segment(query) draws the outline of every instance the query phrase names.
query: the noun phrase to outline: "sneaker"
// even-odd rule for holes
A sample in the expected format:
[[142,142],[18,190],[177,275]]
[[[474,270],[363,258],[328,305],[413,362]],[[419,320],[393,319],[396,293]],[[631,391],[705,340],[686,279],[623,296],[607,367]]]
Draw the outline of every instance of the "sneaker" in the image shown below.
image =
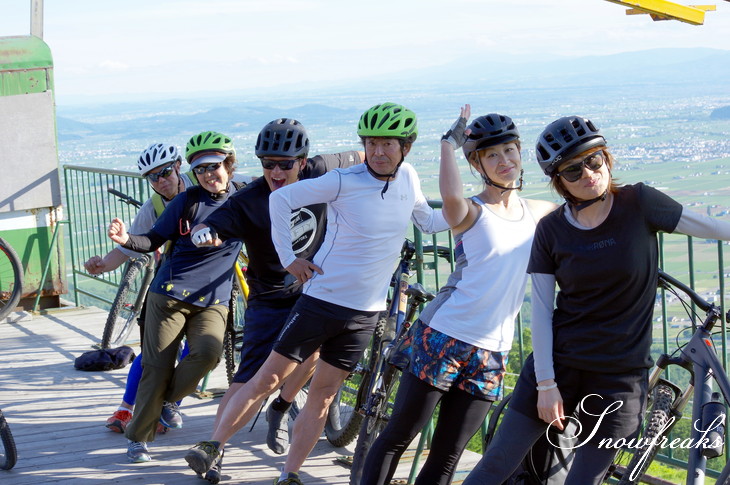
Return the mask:
[[287,478],[282,480],[278,478],[274,479],[273,484],[276,485],[304,485],[299,478],[298,474],[293,472],[289,472]]
[[141,442],[128,440],[128,445],[127,456],[130,462],[134,463],[138,463],[149,462],[151,459],[147,446],[147,442]]
[[224,450],[223,450],[219,459],[205,474],[204,479],[213,484],[219,484],[221,477],[222,466],[222,462],[224,455]]
[[189,450],[185,456],[185,459],[188,463],[189,467],[195,471],[198,475],[203,476],[214,465],[218,462],[220,455],[217,445],[215,443],[208,441],[201,441]]
[[266,412],[266,420],[269,425],[267,436],[267,445],[275,454],[284,454],[287,450],[289,446],[288,427],[288,412],[282,412],[275,410],[270,405]]
[[172,429],[179,429],[183,427],[183,422],[182,417],[177,404],[173,402],[164,402],[162,410],[159,421],[164,427]]
[[132,413],[127,410],[118,409],[111,417],[107,419],[105,426],[109,429],[114,432],[120,433],[124,433],[128,424],[132,418]]

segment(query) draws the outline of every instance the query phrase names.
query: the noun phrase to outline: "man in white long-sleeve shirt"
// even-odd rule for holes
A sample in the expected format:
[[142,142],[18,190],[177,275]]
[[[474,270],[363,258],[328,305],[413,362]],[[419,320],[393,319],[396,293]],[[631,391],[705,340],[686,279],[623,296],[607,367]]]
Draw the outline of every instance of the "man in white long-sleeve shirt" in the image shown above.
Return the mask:
[[[413,112],[398,104],[384,103],[371,108],[362,115],[357,129],[365,147],[366,163],[344,169],[336,169],[316,179],[300,181],[277,190],[270,197],[272,235],[282,266],[304,284],[302,295],[294,307],[271,354],[235,404],[229,405],[221,419],[232,432],[249,421],[257,411],[260,401],[276,390],[298,365],[319,348],[320,356],[309,390],[308,401],[294,425],[291,446],[278,484],[301,484],[297,473],[322,433],[328,407],[342,383],[357,363],[368,343],[380,311],[384,310],[390,278],[411,220],[425,233],[437,232],[449,228],[440,212],[431,209],[421,191],[419,179],[413,167],[403,162],[417,136],[416,116]],[[290,214],[293,209],[316,203],[327,203],[327,227],[325,240],[311,262],[295,256],[291,245]],[[229,439],[222,434],[216,440]]]

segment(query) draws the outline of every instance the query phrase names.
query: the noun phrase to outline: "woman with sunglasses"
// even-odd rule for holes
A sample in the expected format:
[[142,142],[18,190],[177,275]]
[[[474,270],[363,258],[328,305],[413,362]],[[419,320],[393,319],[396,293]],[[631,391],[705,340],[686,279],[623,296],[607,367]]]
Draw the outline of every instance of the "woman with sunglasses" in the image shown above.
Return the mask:
[[[190,188],[173,199],[148,233],[138,235],[128,234],[121,219],[113,219],[108,231],[109,237],[124,248],[140,252],[154,251],[168,241],[174,241],[150,286],[147,302],[143,348],[143,372],[138,391],[136,411],[125,432],[128,439],[127,457],[133,462],[150,461],[146,442],[153,441],[163,402],[175,402],[194,391],[199,381],[216,366],[220,358],[233,276],[233,265],[241,247],[241,240],[231,239],[217,247],[197,248],[190,238],[189,227],[203,220],[226,201],[236,188],[232,181],[236,160],[232,139],[220,133],[208,131],[192,137],[186,146],[186,157],[200,185]],[[188,338],[189,354],[175,368],[178,346],[184,335]],[[190,211],[192,199],[196,199],[194,211]]]
[[[416,480],[417,485],[446,485],[450,483],[460,457],[469,440],[483,422],[492,404],[499,396],[507,358],[514,334],[514,321],[523,301],[527,280],[526,267],[537,221],[558,206],[552,202],[523,199],[517,194],[522,187],[522,165],[519,132],[510,117],[495,113],[478,117],[466,128],[471,106],[465,105],[455,123],[442,139],[439,181],[444,216],[454,233],[456,268],[436,297],[422,312],[394,360],[399,365],[405,362],[391,418],[369,452],[363,468],[362,481],[351,475],[351,482],[363,485],[382,485],[390,483],[403,452],[440,404],[440,411],[428,457]],[[469,166],[484,183],[483,192],[466,199],[454,151],[462,146]]]
[[[577,116],[557,119],[545,128],[538,140],[536,148],[539,166],[550,179],[550,186],[567,201],[538,224],[527,270],[532,276],[532,336],[534,353],[526,361],[511,399],[509,408],[487,452],[466,480],[465,485],[502,484],[517,467],[535,441],[552,425],[563,430],[566,418],[575,412],[582,429],[572,465],[565,483],[569,485],[600,484],[617,450],[598,446],[603,438],[628,438],[638,430],[647,398],[648,370],[651,366],[652,316],[657,285],[658,251],[657,235],[659,231],[680,233],[708,239],[730,240],[730,225],[686,210],[670,197],[642,183],[622,186],[612,176],[614,158],[598,128],[590,120]],[[559,289],[555,299],[556,283]]]

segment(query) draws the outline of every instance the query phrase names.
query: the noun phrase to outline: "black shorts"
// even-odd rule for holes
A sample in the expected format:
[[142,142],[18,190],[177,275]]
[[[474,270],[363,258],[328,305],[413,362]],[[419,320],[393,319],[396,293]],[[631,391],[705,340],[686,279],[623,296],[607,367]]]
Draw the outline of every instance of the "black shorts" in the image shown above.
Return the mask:
[[377,322],[379,312],[355,310],[304,295],[302,295],[294,306],[274,347],[274,351],[301,364],[320,347],[320,359],[337,368],[352,371],[361,357],[369,342]]
[[[648,388],[648,369],[642,368],[622,373],[603,373],[581,370],[561,365],[554,363],[555,379],[563,400],[564,410],[567,416],[578,410],[577,417],[582,427],[582,433],[578,438],[582,441],[589,438],[590,443],[598,445],[601,439],[609,438],[613,439],[624,438],[628,439],[638,432],[644,414]],[[538,421],[536,380],[534,369],[534,360],[532,354],[526,360],[513,393],[509,407]],[[599,421],[599,416],[607,409],[605,416]],[[593,437],[589,436],[595,431]]]

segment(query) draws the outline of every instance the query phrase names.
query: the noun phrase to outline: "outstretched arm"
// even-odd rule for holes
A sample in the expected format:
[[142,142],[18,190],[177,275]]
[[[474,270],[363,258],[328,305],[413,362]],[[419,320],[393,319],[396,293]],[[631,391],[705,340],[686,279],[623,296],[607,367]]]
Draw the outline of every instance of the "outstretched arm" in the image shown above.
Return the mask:
[[442,137],[439,182],[440,193],[443,201],[443,215],[451,228],[457,228],[464,222],[470,210],[470,206],[463,196],[463,185],[455,155],[455,151],[463,145],[468,135],[466,124],[470,115],[470,105],[466,104],[460,111],[460,115],[449,131]]
[[730,223],[711,218],[687,209],[683,208],[680,219],[675,229],[675,232],[705,239],[730,240]]
[[92,257],[84,263],[84,267],[90,273],[88,274],[96,275],[115,270],[130,258],[118,248],[114,248],[113,250],[106,254],[103,258],[97,255]]

